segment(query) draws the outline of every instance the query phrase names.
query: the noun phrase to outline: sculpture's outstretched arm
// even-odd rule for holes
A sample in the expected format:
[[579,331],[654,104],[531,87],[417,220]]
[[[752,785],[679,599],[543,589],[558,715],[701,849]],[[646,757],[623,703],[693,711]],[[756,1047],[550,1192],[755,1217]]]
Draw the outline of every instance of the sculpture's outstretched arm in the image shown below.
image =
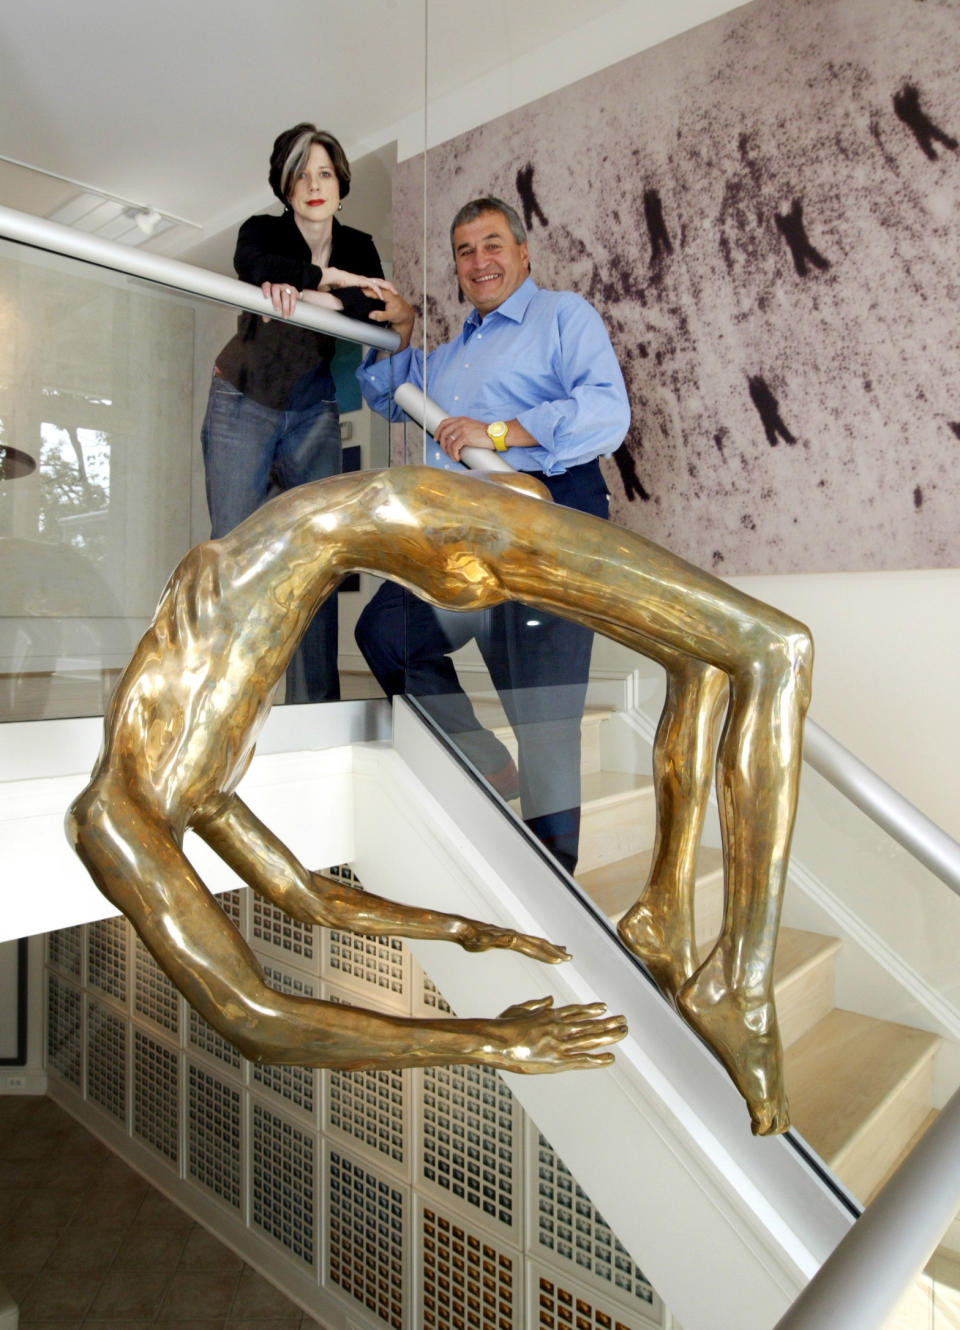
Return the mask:
[[220,909],[193,868],[170,829],[152,809],[137,802],[124,785],[107,774],[93,780],[68,813],[68,831],[80,857],[104,893],[124,912],[175,985],[218,1032],[253,1060],[346,1069],[439,1065],[455,1062],[477,1063],[519,1072],[546,1072],[605,1066],[614,1056],[603,1049],[627,1033],[623,1017],[605,1017],[603,1004],[575,1005],[554,1010],[550,998],[510,1007],[501,1017],[486,1019],[413,1019],[283,994],[269,987],[252,952]]
[[215,816],[194,820],[194,830],[249,886],[292,917],[303,922],[370,935],[388,935],[456,942],[472,953],[490,949],[512,949],[540,961],[555,963],[569,959],[568,951],[543,939],[522,934],[513,930],[451,914],[404,905],[361,890],[332,877],[306,869],[282,841],[236,795],[226,798]]

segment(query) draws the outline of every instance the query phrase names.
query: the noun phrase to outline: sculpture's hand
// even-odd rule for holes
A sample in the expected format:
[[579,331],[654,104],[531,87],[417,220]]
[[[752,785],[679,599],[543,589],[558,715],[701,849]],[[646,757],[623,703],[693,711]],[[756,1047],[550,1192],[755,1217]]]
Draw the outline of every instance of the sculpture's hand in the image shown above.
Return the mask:
[[531,958],[545,963],[556,964],[570,959],[570,953],[564,948],[551,943],[544,938],[523,934],[501,926],[468,919],[464,919],[458,926],[455,939],[467,952],[479,952],[492,949],[507,949],[517,951]]
[[499,1069],[523,1073],[541,1073],[608,1066],[614,1061],[613,1052],[601,1051],[604,1046],[620,1041],[628,1032],[624,1016],[605,1016],[606,1007],[604,1003],[576,1004],[553,1008],[553,998],[547,997],[513,1005],[506,1009],[496,1020],[489,1023],[489,1039],[476,1060]]

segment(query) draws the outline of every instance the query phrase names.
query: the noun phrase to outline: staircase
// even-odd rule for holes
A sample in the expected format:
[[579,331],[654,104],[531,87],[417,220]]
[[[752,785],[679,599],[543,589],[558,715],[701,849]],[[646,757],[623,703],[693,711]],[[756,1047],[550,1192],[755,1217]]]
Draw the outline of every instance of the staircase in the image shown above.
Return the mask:
[[[839,939],[795,928],[781,927],[776,960],[776,999],[785,1053],[785,1075],[793,1124],[809,1145],[851,1193],[864,1204],[869,1201],[937,1114],[932,1108],[934,1060],[941,1041],[938,1035],[835,1007],[835,968],[843,947]],[[613,714],[607,707],[587,709],[582,728],[582,827],[577,882],[614,925],[639,895],[649,869],[655,826],[654,790],[649,776],[603,769],[601,733]],[[697,940],[701,956],[706,955],[720,928],[724,900],[721,850],[704,846],[699,854],[696,898]],[[515,754],[515,740],[495,702],[477,702],[477,714]]]

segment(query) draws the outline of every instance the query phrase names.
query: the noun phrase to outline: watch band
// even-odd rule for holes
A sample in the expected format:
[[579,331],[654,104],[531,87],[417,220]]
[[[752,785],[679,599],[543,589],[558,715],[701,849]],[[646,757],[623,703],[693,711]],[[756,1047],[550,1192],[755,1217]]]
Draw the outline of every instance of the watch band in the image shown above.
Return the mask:
[[495,421],[488,425],[486,431],[493,444],[495,450],[499,452],[507,451],[506,437],[508,432],[508,427],[506,423],[502,421]]

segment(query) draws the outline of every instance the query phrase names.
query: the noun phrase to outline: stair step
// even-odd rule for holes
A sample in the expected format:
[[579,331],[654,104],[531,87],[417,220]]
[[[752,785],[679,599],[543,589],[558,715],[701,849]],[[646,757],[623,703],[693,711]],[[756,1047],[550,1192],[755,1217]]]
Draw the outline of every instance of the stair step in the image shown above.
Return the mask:
[[886,1183],[907,1157],[938,1116],[937,1110],[930,1109],[918,1127],[914,1132],[883,1175],[878,1181],[870,1193],[861,1199],[868,1204]]
[[[637,898],[649,874],[654,851],[650,848],[586,871],[577,870],[577,881],[598,907],[616,923]],[[719,881],[718,907],[711,911],[711,918],[706,926],[712,929],[714,938],[718,935],[723,903],[723,859],[721,851],[702,848],[697,853],[697,913],[701,907],[701,886],[713,878]],[[697,940],[702,932],[697,919]]]
[[941,1039],[927,1032],[836,1008],[793,1044],[785,1056],[786,1083],[794,1125],[855,1196],[862,1199],[872,1193],[929,1112],[932,1092],[932,1063]]
[[793,1045],[824,1019],[834,1008],[835,974],[834,961],[842,946],[840,939],[798,929],[781,927],[778,938],[774,975],[777,1012],[783,1046],[785,1050]]
[[[581,724],[581,774],[598,773],[601,767],[600,735],[602,726],[610,717],[612,710],[609,706],[595,706],[586,707]],[[498,698],[470,697],[475,713],[482,726],[494,733],[509,751],[515,761],[517,757],[517,740]],[[451,735],[452,740],[456,741],[456,735]]]
[[586,873],[615,861],[626,859],[648,848],[652,843],[654,832],[654,816],[653,783],[650,777],[636,774],[598,771],[585,773],[582,778],[582,807],[578,872]]
[[[775,966],[775,988],[778,1014],[784,1047],[797,1041],[833,1008],[834,988],[834,959],[841,946],[840,940],[802,930],[781,928]],[[616,922],[636,899],[645,883],[650,864],[651,851],[645,851],[623,860],[577,875],[577,881],[598,907]],[[701,849],[698,858],[697,900],[698,924],[698,943],[702,957],[719,932],[722,904],[722,858],[719,850]],[[705,928],[701,926],[703,882],[708,884],[711,916]]]

